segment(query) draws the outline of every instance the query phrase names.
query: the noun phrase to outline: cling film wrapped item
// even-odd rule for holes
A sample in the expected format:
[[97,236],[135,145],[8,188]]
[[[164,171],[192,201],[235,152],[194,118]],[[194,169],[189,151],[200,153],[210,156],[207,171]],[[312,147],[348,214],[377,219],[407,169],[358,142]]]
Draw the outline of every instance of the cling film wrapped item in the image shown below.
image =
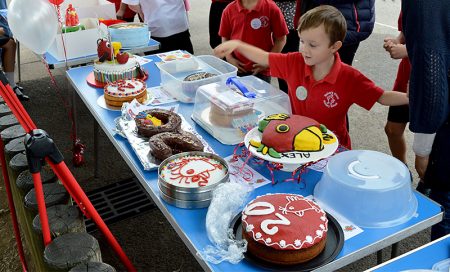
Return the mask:
[[206,247],[202,252],[198,253],[204,260],[216,264],[226,261],[235,264],[239,262],[244,258],[243,253],[246,252],[247,244],[246,240],[236,240],[233,234],[232,226],[229,225],[233,219],[242,209],[248,196],[252,189],[249,185],[243,183],[230,182],[219,185],[213,192],[213,197],[206,216],[206,227],[208,238],[214,244]]

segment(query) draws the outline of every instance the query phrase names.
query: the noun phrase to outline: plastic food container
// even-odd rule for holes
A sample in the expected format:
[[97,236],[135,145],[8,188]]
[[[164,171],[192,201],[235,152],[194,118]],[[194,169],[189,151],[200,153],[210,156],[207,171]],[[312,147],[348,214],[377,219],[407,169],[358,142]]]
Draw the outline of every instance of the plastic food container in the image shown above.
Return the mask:
[[271,114],[282,113],[291,114],[291,108],[288,95],[264,81],[254,76],[248,76],[244,77],[236,77],[199,87],[196,96],[192,119],[222,143],[232,145],[242,142],[246,133],[258,125],[259,120]]
[[[229,77],[237,75],[237,68],[234,66],[214,56],[205,55],[203,56],[198,56],[187,59],[177,60],[159,64],[161,79],[161,86],[174,97],[180,101],[186,103],[193,103],[198,87],[207,84],[220,81],[224,81]],[[208,73],[210,77],[192,81],[185,81],[187,77],[198,73]]]
[[209,206],[212,199],[212,192],[219,184],[229,181],[229,177],[228,166],[225,160],[214,154],[205,152],[198,152],[197,151],[180,153],[172,156],[163,161],[158,168],[158,186],[161,198],[170,204],[180,208],[203,208]]
[[130,48],[146,46],[148,45],[150,34],[147,24],[141,23],[121,23],[117,24],[109,25],[108,29],[111,36],[111,41],[116,42],[120,42],[123,48]]
[[443,271],[447,272],[450,271],[450,257],[449,259],[445,259],[436,263],[432,266],[432,271]]
[[319,203],[323,203],[332,209],[341,214],[360,227],[377,228],[391,227],[407,222],[417,211],[417,200],[411,187],[411,177],[408,168],[399,160],[391,156],[375,151],[353,150],[336,154],[330,158],[321,179],[314,189],[314,197]]

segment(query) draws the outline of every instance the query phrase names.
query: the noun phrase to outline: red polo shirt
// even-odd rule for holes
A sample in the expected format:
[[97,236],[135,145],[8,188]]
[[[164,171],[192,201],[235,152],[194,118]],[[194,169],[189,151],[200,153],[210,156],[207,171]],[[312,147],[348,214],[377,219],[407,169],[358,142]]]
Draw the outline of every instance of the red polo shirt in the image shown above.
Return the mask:
[[[219,32],[219,36],[229,39],[235,39],[240,40],[260,48],[266,51],[271,51],[274,45],[272,35],[278,38],[287,35],[289,32],[282,13],[272,0],[259,0],[257,4],[253,10],[245,9],[242,5],[240,0],[236,0],[228,5],[223,12]],[[253,67],[253,63],[238,52],[234,52],[234,57],[244,64],[244,68],[250,72]],[[268,69],[262,73],[268,75]]]
[[[317,81],[313,78],[313,73],[311,67],[305,64],[304,60],[300,52],[286,54],[276,53],[269,54],[269,63],[271,71],[271,75],[286,80],[293,113],[310,117],[323,124],[337,135],[340,144],[351,149],[351,141],[346,126],[346,115],[350,107],[354,103],[368,110],[373,106],[384,92],[381,88],[377,87],[373,82],[354,68],[341,62],[339,55],[335,53],[335,62],[330,72],[324,79]],[[306,93],[306,99],[301,100],[302,96]]]

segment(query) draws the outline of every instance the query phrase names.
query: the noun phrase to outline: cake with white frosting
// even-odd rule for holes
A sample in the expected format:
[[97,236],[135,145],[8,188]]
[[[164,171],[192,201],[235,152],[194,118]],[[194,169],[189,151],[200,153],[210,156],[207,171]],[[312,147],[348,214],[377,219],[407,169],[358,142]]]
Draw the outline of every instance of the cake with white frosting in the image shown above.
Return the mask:
[[256,198],[247,205],[242,213],[242,228],[243,238],[247,240],[248,244],[247,251],[254,256],[271,263],[285,265],[291,265],[306,262],[314,258],[322,252],[325,247],[327,237],[328,221],[326,214],[316,203],[303,197],[304,196],[293,194],[267,194]]
[[93,71],[94,75],[96,81],[100,82],[105,83],[111,82],[123,79],[128,79],[140,77],[140,67],[138,61],[133,57],[129,57],[128,61],[124,64],[120,64],[116,59],[109,61],[102,61],[104,62],[96,61],[94,63],[94,67]]
[[134,99],[137,99],[140,103],[144,103],[146,101],[147,95],[146,83],[139,79],[127,79],[125,80],[120,80],[109,83],[105,85],[104,90],[104,96],[106,104],[112,106],[120,107],[125,102],[130,102]]
[[187,155],[173,160],[173,161],[167,163],[160,171],[160,177],[163,178],[166,183],[176,186],[186,188],[195,188],[213,185],[223,180],[227,173],[227,169],[220,161],[208,157],[197,155]]

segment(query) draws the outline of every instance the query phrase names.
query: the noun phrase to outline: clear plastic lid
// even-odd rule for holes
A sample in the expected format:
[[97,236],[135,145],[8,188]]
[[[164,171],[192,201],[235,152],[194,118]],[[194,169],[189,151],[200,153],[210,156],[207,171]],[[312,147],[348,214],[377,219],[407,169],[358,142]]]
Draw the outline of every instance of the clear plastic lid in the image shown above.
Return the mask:
[[223,143],[232,145],[242,142],[246,133],[258,125],[259,120],[265,116],[277,113],[291,113],[291,107],[288,95],[270,84],[254,76],[247,76],[245,77],[229,77],[224,80],[217,82],[200,86],[197,91],[192,118],[195,121],[213,136]]
[[391,156],[380,152],[363,150],[353,150],[336,154],[330,158],[321,179],[314,189],[314,197],[320,202],[333,209],[360,227],[390,227],[401,224],[409,220],[415,213],[417,209],[417,200],[411,188],[411,178],[409,170],[402,162]]

